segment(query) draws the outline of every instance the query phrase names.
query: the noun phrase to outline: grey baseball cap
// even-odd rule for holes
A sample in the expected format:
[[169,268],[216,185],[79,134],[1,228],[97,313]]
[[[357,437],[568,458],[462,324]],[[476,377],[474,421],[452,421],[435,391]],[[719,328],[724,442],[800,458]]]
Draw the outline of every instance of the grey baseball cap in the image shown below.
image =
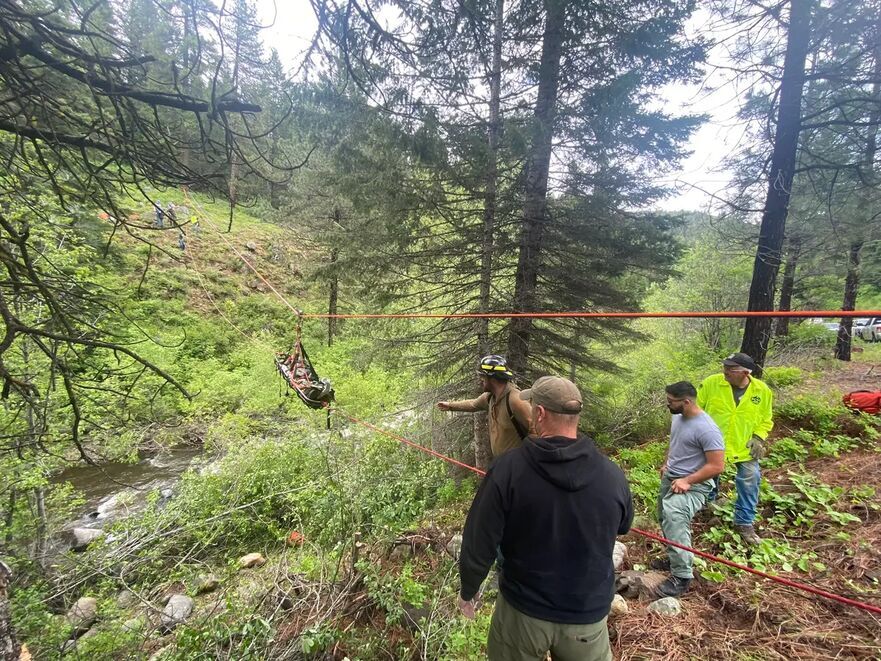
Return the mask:
[[554,376],[544,376],[535,381],[531,388],[522,391],[520,396],[522,400],[530,401],[534,404],[543,406],[547,409],[554,412],[573,415],[580,413],[583,405],[582,395],[576,385],[567,379]]

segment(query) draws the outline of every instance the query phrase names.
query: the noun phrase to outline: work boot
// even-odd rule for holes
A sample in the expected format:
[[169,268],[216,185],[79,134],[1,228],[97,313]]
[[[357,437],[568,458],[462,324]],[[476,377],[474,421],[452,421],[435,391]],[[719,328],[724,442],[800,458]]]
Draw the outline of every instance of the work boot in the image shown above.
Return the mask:
[[657,588],[657,592],[664,597],[678,597],[685,592],[686,592],[692,579],[679,577],[675,576],[671,576]]
[[735,529],[744,541],[751,546],[758,546],[762,541],[755,531],[754,526],[750,524],[736,524]]

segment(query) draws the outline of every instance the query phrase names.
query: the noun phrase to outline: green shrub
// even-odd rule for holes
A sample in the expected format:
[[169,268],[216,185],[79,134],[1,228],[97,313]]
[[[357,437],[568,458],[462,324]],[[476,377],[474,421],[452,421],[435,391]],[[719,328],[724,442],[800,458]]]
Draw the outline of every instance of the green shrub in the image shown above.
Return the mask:
[[785,423],[796,428],[807,429],[825,434],[833,432],[839,429],[840,425],[839,417],[849,415],[847,409],[839,404],[831,404],[822,397],[816,396],[803,395],[781,402],[775,406],[774,415],[776,422]]
[[772,366],[764,369],[762,378],[767,384],[773,388],[780,388],[800,384],[804,379],[803,371],[796,367]]
[[622,449],[616,457],[626,471],[636,509],[643,514],[654,512],[660,487],[660,469],[666,456],[667,446],[666,442],[657,442],[634,448]]

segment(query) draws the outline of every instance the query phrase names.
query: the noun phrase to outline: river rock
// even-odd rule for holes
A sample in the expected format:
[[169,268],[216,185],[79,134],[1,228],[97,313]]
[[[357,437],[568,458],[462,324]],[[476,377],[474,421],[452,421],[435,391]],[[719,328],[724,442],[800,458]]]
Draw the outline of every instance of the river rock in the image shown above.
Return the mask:
[[628,551],[626,545],[621,542],[615,541],[612,557],[613,561],[614,571],[618,572],[622,570],[625,561],[628,555]]
[[620,594],[616,594],[613,598],[611,606],[610,616],[615,617],[626,614],[628,612],[629,608],[625,599]]
[[74,629],[75,633],[81,633],[87,631],[95,621],[97,617],[97,599],[93,597],[82,597],[76,601],[66,614],[67,621]]
[[682,611],[681,601],[673,597],[664,597],[653,602],[649,605],[647,610],[650,612],[666,616],[678,616]]
[[455,534],[446,545],[446,550],[453,558],[458,560],[461,550],[463,539],[461,534]]
[[252,568],[261,566],[266,563],[266,558],[260,553],[250,553],[240,558],[238,564],[241,569]]
[[71,538],[70,549],[78,552],[86,550],[89,544],[103,537],[105,532],[99,529],[76,527],[68,532]]
[[655,599],[657,588],[668,578],[665,573],[654,571],[645,572],[633,570],[624,570],[616,577],[616,591],[624,597],[628,599]]
[[204,576],[199,578],[196,588],[196,594],[202,594],[209,593],[214,591],[220,586],[220,581],[216,576],[210,575],[212,576]]
[[166,632],[170,631],[178,625],[184,622],[191,614],[194,606],[194,602],[192,598],[182,594],[176,594],[171,596],[164,609],[161,618],[161,625]]
[[171,646],[167,646],[158,650],[153,654],[149,657],[148,661],[157,661],[165,656],[166,652],[168,652],[171,648]]
[[137,633],[146,629],[146,622],[144,617],[136,617],[125,621],[122,625],[123,631],[131,633]]
[[138,603],[138,599],[134,593],[129,590],[125,589],[119,592],[116,598],[116,603],[119,608],[123,609],[127,609],[132,607]]

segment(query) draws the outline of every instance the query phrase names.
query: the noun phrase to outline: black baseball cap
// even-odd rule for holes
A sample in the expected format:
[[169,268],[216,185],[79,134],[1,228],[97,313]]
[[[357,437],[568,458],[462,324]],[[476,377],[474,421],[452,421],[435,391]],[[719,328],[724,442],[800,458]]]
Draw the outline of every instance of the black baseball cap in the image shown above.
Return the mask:
[[722,362],[724,366],[739,367],[750,371],[751,372],[757,370],[757,366],[753,359],[748,355],[739,351],[738,353],[734,353],[725,358]]

